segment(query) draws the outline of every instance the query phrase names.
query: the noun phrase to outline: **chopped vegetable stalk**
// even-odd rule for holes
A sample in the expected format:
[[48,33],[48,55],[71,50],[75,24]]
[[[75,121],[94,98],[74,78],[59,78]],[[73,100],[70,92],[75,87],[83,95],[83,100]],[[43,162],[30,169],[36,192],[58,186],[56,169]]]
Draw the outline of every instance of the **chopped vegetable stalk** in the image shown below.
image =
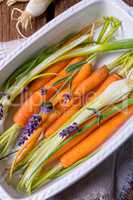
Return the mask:
[[[112,17],[104,17],[104,22],[105,20],[104,26],[103,26],[99,35],[96,41],[97,43],[101,42],[99,43],[104,43],[110,40],[110,38],[111,40],[114,34],[119,28],[121,26],[121,22],[117,19],[111,16]],[[109,26],[111,26],[111,30],[109,32],[108,30]]]
[[133,67],[133,55],[131,58],[127,60],[127,62],[125,66],[127,67],[123,68],[123,70],[121,70],[120,75],[123,76],[128,76],[129,72],[130,72],[132,67]]
[[68,135],[69,133],[64,136],[63,132],[69,129],[69,131],[70,131],[70,127],[74,125],[75,124],[77,128],[79,126],[90,117],[94,114],[94,110],[98,110],[108,105],[110,105],[116,102],[121,98],[126,95],[127,96],[133,89],[133,85],[131,80],[124,79],[124,80],[117,81],[111,84],[101,95],[91,102],[90,102],[86,105],[78,112],[62,127],[57,131],[53,137],[49,138],[41,148],[36,157],[31,163],[25,172],[21,180],[19,185],[21,189],[22,188],[25,187],[27,191],[30,191],[32,183],[37,175],[38,175],[44,164],[49,157],[55,152],[58,147],[59,143],[60,145]]
[[133,39],[126,39],[122,40],[118,40],[106,43],[100,44],[96,44],[90,47],[91,46],[87,47],[77,48],[75,50],[71,51],[68,53],[62,56],[58,59],[57,60],[57,61],[66,59],[79,56],[88,56],[90,54],[104,52],[114,51],[118,50],[131,49],[133,48]]

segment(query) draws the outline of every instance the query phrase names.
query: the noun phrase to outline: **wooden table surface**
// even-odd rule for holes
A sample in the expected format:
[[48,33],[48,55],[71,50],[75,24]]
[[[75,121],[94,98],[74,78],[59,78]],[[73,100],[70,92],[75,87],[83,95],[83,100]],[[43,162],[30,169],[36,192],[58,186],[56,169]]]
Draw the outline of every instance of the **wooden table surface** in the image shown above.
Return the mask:
[[[3,0],[3,3],[0,4],[0,41],[5,41],[12,40],[18,38],[18,35],[15,26],[16,22],[11,20],[11,12],[13,7],[18,7],[16,8],[24,9],[25,5],[25,3],[18,3],[14,6],[10,7],[10,8],[6,6],[6,0]],[[70,7],[76,3],[80,1],[81,0],[57,0],[55,4],[55,16],[59,15],[62,12]],[[34,20],[33,21],[33,26],[32,30],[28,30],[28,34],[30,35],[31,34],[37,30],[43,25],[46,23],[46,14],[48,14],[49,13],[45,13],[45,14],[38,18]],[[123,0],[128,4],[133,6],[133,0]]]

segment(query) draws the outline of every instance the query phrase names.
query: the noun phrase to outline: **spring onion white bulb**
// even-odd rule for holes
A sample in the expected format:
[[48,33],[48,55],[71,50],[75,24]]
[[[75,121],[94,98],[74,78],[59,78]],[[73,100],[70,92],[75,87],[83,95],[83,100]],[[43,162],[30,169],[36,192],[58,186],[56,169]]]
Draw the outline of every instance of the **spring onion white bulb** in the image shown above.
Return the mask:
[[[32,26],[32,24],[31,23],[33,18],[35,18],[43,14],[52,1],[53,0],[30,0],[26,7],[24,11],[21,10],[16,8],[13,9],[12,12],[11,16],[12,20],[14,19],[17,20],[16,27],[17,30],[20,35],[24,38],[25,38],[25,37],[20,30],[20,25],[22,28],[22,29],[26,31],[30,25],[31,28]],[[15,11],[18,11],[20,14],[20,16],[16,19],[13,17]],[[8,0],[8,4],[9,6],[12,5],[15,0]],[[27,1],[25,0],[20,0],[23,1]]]

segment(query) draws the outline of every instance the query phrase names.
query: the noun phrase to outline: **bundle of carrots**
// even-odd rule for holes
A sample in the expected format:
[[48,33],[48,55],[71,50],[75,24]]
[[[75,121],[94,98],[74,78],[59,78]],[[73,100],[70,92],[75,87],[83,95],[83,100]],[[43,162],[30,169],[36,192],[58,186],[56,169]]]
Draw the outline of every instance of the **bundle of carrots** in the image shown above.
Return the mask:
[[[109,64],[104,65],[97,69],[94,68],[97,60],[97,54],[100,52],[106,52],[114,50],[127,49],[133,48],[133,39],[110,42],[116,32],[121,24],[119,20],[113,17],[105,17],[101,20],[96,20],[79,32],[66,38],[58,44],[46,49],[37,56],[34,57],[17,70],[11,75],[3,86],[3,92],[8,95],[3,96],[0,100],[0,120],[3,121],[8,113],[9,106],[21,92],[28,97],[19,108],[13,117],[13,121],[12,126],[3,133],[0,137],[0,160],[7,158],[14,154],[8,176],[11,181],[16,170],[22,173],[19,184],[19,189],[30,192],[36,189],[54,177],[59,176],[78,164],[99,147],[133,114],[133,100],[132,96],[133,84],[131,73],[133,64],[133,51],[131,50],[121,55]],[[100,26],[98,37],[95,31]],[[44,172],[47,167],[51,170]],[[57,164],[53,166],[55,160]]]

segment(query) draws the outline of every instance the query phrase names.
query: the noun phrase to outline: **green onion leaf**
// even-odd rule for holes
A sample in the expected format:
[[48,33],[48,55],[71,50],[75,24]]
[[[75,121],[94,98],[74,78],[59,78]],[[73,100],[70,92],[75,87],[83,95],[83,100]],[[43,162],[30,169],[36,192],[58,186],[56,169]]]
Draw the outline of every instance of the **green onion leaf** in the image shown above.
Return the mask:
[[58,80],[52,84],[53,87],[59,85],[60,83],[64,83],[63,82],[68,80],[69,76],[65,76],[67,77],[64,77]]
[[81,68],[83,65],[87,63],[87,61],[81,61],[79,62],[78,62],[74,64],[69,65],[66,69],[67,72],[70,73]]

